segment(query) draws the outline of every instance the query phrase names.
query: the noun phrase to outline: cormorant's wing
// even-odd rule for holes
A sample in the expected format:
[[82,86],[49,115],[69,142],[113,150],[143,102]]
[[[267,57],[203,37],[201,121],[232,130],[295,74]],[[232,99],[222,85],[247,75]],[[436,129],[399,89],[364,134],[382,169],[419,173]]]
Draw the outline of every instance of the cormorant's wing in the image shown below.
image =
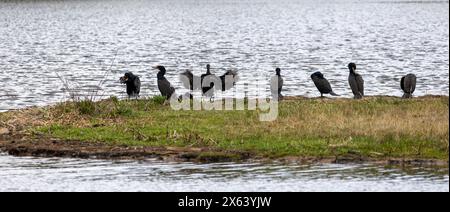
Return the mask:
[[141,83],[140,78],[138,77],[136,77],[134,81],[134,85],[136,89],[138,95],[140,93]]
[[188,70],[180,74],[180,80],[185,88],[191,90],[197,90],[201,88],[201,82],[200,77],[196,76],[189,70]]
[[356,75],[352,74],[350,74],[349,77],[348,82],[353,94],[355,97],[356,98],[360,97],[361,95],[358,88],[357,78]]
[[332,89],[330,84],[327,79],[324,78],[312,77],[312,79],[314,83],[318,90],[322,93],[328,93],[332,92]]
[[411,94],[414,93],[414,92],[416,88],[416,85],[417,81],[416,83],[417,79],[415,75],[412,81],[411,88],[410,90]]
[[222,84],[222,88],[218,87],[215,88],[218,90],[220,90],[225,91],[230,89],[234,87],[235,84],[238,80],[238,75],[237,71],[231,70],[230,70],[226,72],[226,73],[221,76],[220,77],[221,82]]
[[193,83],[193,73],[191,71],[187,70],[185,72],[181,73],[179,77],[181,82],[182,82],[183,87],[185,87],[187,89],[194,90],[192,89]]
[[405,79],[404,85],[406,90],[404,91],[406,92],[410,94],[411,94],[415,91],[416,83],[416,76],[412,74],[408,74]]
[[364,95],[364,81],[361,75],[357,74],[356,75],[357,88],[359,92],[363,97]]
[[405,88],[405,80],[406,76],[403,76],[401,79],[400,85],[402,90],[402,91],[406,93],[407,92]]
[[272,94],[281,94],[284,83],[284,81],[282,77],[280,76],[274,75],[276,76],[272,76],[270,82],[270,89]]
[[165,78],[163,79],[158,80],[158,87],[162,96],[164,96],[168,99],[171,98],[172,94],[176,93],[175,92],[175,88],[171,86],[170,82]]
[[280,94],[282,90],[282,89],[284,85],[284,81],[282,77],[280,75],[278,78],[278,90]]

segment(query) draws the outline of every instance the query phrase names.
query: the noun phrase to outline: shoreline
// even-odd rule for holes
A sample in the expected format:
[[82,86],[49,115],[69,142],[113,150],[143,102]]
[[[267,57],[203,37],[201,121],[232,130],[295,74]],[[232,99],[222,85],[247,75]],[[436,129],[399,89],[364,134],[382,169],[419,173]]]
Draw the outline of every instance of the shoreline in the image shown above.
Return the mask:
[[327,157],[320,157],[288,156],[276,158],[268,158],[260,156],[252,152],[240,151],[228,151],[206,148],[160,147],[153,147],[137,146],[133,147],[118,145],[118,146],[106,144],[99,142],[71,141],[65,141],[49,138],[27,138],[27,136],[20,137],[16,135],[15,137],[5,136],[0,136],[0,151],[9,155],[17,157],[38,157],[51,158],[53,157],[62,158],[95,159],[112,160],[134,160],[138,161],[143,160],[154,159],[167,162],[185,162],[206,163],[239,162],[252,162],[271,163],[278,162],[304,164],[322,164],[326,163],[339,164],[369,163],[381,165],[402,165],[425,166],[449,166],[449,160],[413,158],[373,158],[360,155],[356,153],[346,154]]
[[[326,113],[335,119],[326,116],[322,119],[358,126],[365,123],[358,120],[362,116],[368,119],[373,119],[373,123],[384,124],[386,117],[410,111],[413,121],[399,116],[400,120],[393,119],[385,124],[399,127],[398,132],[385,126],[371,133],[362,131],[348,132],[340,126],[334,130],[318,131],[324,133],[336,133],[329,137],[311,137],[316,131],[312,120],[302,117],[293,117],[282,114],[279,121],[271,123],[256,122],[254,112],[230,112],[226,113],[202,112],[183,112],[171,111],[167,106],[150,99],[134,101],[103,100],[92,104],[103,109],[97,113],[89,114],[80,114],[72,101],[53,106],[35,107],[0,113],[0,152],[5,152],[13,156],[57,157],[74,158],[118,160],[126,159],[135,160],[155,159],[165,161],[210,163],[219,162],[254,162],[335,163],[373,163],[387,165],[429,165],[448,166],[448,127],[448,121],[436,120],[448,117],[448,96],[433,96],[429,95],[408,100],[390,96],[371,96],[359,101],[345,98],[326,98],[286,97],[281,103],[282,113],[293,114],[300,110],[306,112],[316,109],[318,104],[326,106],[311,114],[311,118]],[[154,119],[171,117],[180,115],[185,119],[166,120],[166,124],[178,124],[181,126],[163,127],[154,124]],[[103,106],[110,105],[125,111],[124,114],[102,117],[111,110]],[[238,132],[234,132],[233,125],[251,128],[241,131],[246,134],[247,142]],[[301,129],[309,129],[311,133],[300,134],[294,129],[286,128],[290,125],[299,125]],[[404,127],[400,121],[423,122],[423,126]],[[120,131],[128,123],[141,123],[140,129],[127,129]],[[352,107],[362,115],[349,116],[347,107]],[[219,127],[225,134],[217,133],[210,127]],[[419,131],[431,127],[439,132]],[[205,132],[194,130],[201,127],[209,127]],[[189,131],[183,132],[187,125],[192,125]],[[299,145],[296,149],[292,149],[292,145]],[[279,131],[279,137],[272,136]],[[425,144],[429,141],[439,144]],[[127,113],[136,113],[140,115],[131,115]],[[216,119],[225,119],[223,123]],[[226,141],[234,136],[234,140]],[[335,126],[332,121],[329,126]],[[377,142],[387,146],[380,146]],[[415,136],[419,142],[414,141]]]
[[[298,95],[296,96],[284,96],[282,101],[287,101],[310,100],[322,100],[326,101],[347,100],[354,100],[354,98],[350,96],[325,96],[322,98],[319,96],[314,96],[314,97],[302,95]],[[12,108],[4,109],[0,108],[0,114],[3,113],[26,110],[32,108],[44,108],[53,107],[57,105],[72,101],[71,99],[67,101],[59,102],[52,102],[45,106],[26,106],[18,108]],[[440,98],[450,98],[450,95],[440,94],[426,94],[428,95],[416,96],[410,99],[415,99]],[[402,99],[402,96],[386,95],[367,95],[362,100],[369,98],[369,99],[374,98],[383,98]],[[136,100],[144,100],[149,98],[158,97],[156,96],[148,96],[144,97],[141,97]],[[239,100],[256,100],[259,98],[249,98],[239,98]],[[103,98],[93,101],[95,102],[100,102],[105,100],[109,98]],[[127,97],[119,98],[120,101],[124,101],[128,100]],[[272,99],[268,96],[262,99]],[[227,96],[222,99],[229,99]],[[236,97],[231,99],[236,100]]]

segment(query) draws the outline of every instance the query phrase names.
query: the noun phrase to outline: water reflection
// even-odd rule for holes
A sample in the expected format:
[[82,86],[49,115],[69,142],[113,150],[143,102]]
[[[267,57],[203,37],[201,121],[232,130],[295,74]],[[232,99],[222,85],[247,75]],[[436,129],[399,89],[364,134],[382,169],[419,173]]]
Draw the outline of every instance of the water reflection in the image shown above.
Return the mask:
[[4,155],[0,155],[0,191],[7,191],[445,191],[449,190],[448,167],[388,167],[375,165],[353,164],[349,165],[329,164],[308,165],[286,164],[235,163],[199,164],[152,161],[112,161],[48,158],[15,157]]

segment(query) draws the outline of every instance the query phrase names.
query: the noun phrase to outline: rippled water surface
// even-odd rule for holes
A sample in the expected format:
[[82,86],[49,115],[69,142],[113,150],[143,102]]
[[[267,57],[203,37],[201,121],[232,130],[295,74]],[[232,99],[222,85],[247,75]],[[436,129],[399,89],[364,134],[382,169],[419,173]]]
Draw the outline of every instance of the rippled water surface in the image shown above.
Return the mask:
[[[0,1],[0,111],[33,105],[44,105],[65,100],[67,96],[66,87],[77,90],[82,94],[89,94],[92,89],[103,89],[96,95],[124,97],[124,86],[118,83],[118,78],[126,71],[131,71],[141,76],[143,83],[143,97],[157,94],[155,72],[150,69],[151,65],[162,64],[169,68],[168,78],[182,94],[178,73],[191,68],[196,75],[202,73],[206,63],[211,63],[214,73],[221,73],[228,69],[239,69],[241,83],[263,84],[267,81],[256,83],[257,76],[266,79],[278,65],[282,68],[286,83],[285,95],[297,95],[314,96],[318,94],[308,75],[315,71],[322,71],[329,80],[337,93],[349,97],[351,93],[346,82],[348,73],[345,65],[351,61],[356,62],[366,82],[367,95],[400,95],[399,78],[406,73],[415,73],[418,77],[417,95],[449,93],[449,18],[448,1],[368,0],[324,0],[202,0],[57,1]],[[252,89],[251,93],[267,90],[267,86],[262,89]]]
[[112,161],[69,159],[48,159],[23,157],[19,158],[3,155],[0,158],[0,191],[440,191],[449,192],[449,181],[448,168],[430,168],[410,167],[400,168],[369,165],[338,165],[334,164],[320,165],[297,165],[246,163],[241,164],[231,163],[209,164],[175,163],[152,161],[135,162],[131,161]]

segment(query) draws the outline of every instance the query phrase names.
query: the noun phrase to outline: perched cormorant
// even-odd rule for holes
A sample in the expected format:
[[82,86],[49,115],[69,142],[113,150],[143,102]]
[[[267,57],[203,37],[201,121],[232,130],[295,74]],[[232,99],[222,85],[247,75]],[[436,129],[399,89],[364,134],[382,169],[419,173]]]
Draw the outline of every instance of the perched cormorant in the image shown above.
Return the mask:
[[416,75],[412,74],[407,74],[407,75],[401,78],[401,89],[403,90],[404,94],[402,98],[412,98],[412,94],[414,93],[416,85]]
[[131,72],[127,72],[123,77],[120,77],[120,82],[124,84],[126,84],[126,91],[129,97],[129,98],[134,97],[138,98],[140,91],[141,83],[139,77],[135,75]]
[[[236,71],[230,70],[225,73],[221,76],[217,77],[217,76],[211,73],[211,67],[208,63],[206,67],[207,68],[207,72],[199,77],[194,75],[191,71],[188,70],[180,74],[180,78],[184,87],[192,91],[201,89],[203,94],[203,95],[211,97],[214,95],[214,90],[218,90],[225,91],[231,89],[235,84],[238,79],[238,75]],[[221,83],[221,86],[214,86],[219,83]]]
[[278,97],[278,99],[280,99],[284,96],[281,94],[284,82],[284,81],[281,75],[281,70],[280,68],[276,68],[276,75],[271,78],[271,92],[273,97]]
[[315,85],[321,94],[321,97],[323,97],[323,94],[330,94],[333,96],[340,96],[333,92],[333,91],[330,84],[326,78],[324,78],[323,74],[320,72],[316,72],[311,75],[311,79],[312,79]]
[[170,82],[165,78],[166,70],[164,66],[157,66],[152,68],[159,70],[158,74],[157,75],[157,80],[158,88],[162,96],[166,97],[166,99],[170,99],[175,92],[175,88],[171,86]]
[[[215,81],[218,80],[216,76],[210,72],[210,64],[207,64],[206,69],[207,67],[207,71],[206,73],[201,75],[201,84],[202,92],[205,96],[212,97],[214,94],[214,89],[213,91]],[[203,82],[206,80],[207,80],[205,83]],[[209,85],[208,83],[209,81]]]
[[359,99],[363,98],[364,94],[364,81],[361,75],[355,72],[356,68],[356,64],[354,63],[349,63],[348,66],[350,72],[348,80],[355,99]]

